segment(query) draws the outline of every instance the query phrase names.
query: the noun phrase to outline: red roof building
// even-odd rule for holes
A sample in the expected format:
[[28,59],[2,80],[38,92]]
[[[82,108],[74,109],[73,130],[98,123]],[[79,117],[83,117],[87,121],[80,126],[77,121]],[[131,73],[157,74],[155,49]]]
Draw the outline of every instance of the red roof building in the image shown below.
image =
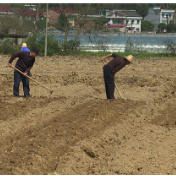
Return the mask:
[[11,7],[7,6],[0,6],[0,15],[9,14],[14,14],[13,10],[9,8]]

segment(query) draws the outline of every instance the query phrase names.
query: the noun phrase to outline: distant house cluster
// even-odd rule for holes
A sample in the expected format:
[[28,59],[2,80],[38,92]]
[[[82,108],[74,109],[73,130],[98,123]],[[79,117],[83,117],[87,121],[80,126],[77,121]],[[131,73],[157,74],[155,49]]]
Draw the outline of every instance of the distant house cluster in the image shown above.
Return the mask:
[[[37,5],[24,5],[27,6],[24,11],[24,9],[20,9],[12,8],[9,6],[2,6],[4,5],[0,6],[0,15],[18,15],[22,18],[27,17],[27,18],[32,20],[35,24],[36,20],[37,13],[36,6]],[[61,13],[62,9],[67,14],[71,13],[72,14],[76,14],[78,13],[74,11],[70,8],[61,9],[57,7],[53,7],[49,9],[48,14],[48,21],[51,25],[51,29],[52,28],[52,24],[56,23],[58,18]],[[38,16],[40,20],[46,18],[46,12],[39,12]],[[74,26],[74,21],[73,19],[69,19],[70,24],[73,26]]]
[[[159,7],[150,7],[147,16],[143,18],[134,10],[100,10],[96,12],[88,12],[86,19],[85,18],[86,22],[84,28],[84,29],[93,30],[95,29],[95,19],[103,16],[108,19],[108,23],[104,24],[105,25],[101,27],[112,29],[117,29],[121,32],[132,33],[140,33],[141,31],[141,24],[143,20],[145,20],[149,21],[154,24],[155,28],[154,29],[156,32],[158,25],[158,24],[162,23],[169,24],[174,24],[174,16],[175,10],[162,9]],[[24,5],[26,10],[20,9],[14,9],[8,6],[4,5],[5,6],[0,6],[0,15],[14,15],[18,14],[21,18],[23,17],[27,17],[33,21],[35,24],[36,20],[35,15],[36,17],[37,14],[40,19],[42,19],[46,18],[46,12],[40,12],[38,15],[36,10],[36,5]],[[62,11],[63,11],[67,14],[73,14],[71,15],[73,16],[68,18],[69,22],[72,27],[72,29],[77,29],[79,25],[74,19],[74,15],[76,16],[80,15],[75,11],[70,8],[61,9],[57,7],[51,7],[48,11],[48,20],[50,24],[51,24],[49,29],[54,29],[53,24],[55,24]]]
[[163,23],[167,25],[170,24],[174,24],[174,18],[175,10],[167,9],[162,9],[159,7],[149,7],[149,11],[147,15],[146,16],[145,18],[144,16],[144,20],[149,21],[154,24],[155,28],[153,29],[156,31],[158,27],[158,24]]

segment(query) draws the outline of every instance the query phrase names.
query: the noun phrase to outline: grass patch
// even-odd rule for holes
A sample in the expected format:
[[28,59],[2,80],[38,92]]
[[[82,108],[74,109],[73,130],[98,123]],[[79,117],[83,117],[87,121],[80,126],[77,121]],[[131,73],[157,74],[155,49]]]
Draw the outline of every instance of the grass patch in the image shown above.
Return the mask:
[[[139,59],[144,58],[144,59],[156,58],[160,57],[158,58],[170,57],[168,58],[173,58],[175,57],[171,55],[173,54],[159,53],[155,53],[141,52],[137,53],[127,52],[123,53],[125,52],[114,52],[116,54],[123,57],[128,55],[132,55],[136,58],[134,59],[138,59],[139,57]],[[102,57],[112,53],[112,52],[106,52],[100,51],[96,52],[86,51],[80,51],[79,54],[76,55],[83,56],[98,56]]]

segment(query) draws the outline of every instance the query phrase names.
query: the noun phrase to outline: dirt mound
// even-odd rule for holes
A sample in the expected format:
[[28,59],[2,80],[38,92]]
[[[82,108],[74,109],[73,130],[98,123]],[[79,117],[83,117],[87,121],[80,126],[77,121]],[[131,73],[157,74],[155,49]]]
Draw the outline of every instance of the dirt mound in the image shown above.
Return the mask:
[[9,56],[0,56],[1,65],[0,90],[0,133],[1,137],[0,156],[0,173],[4,175],[9,174],[36,174],[74,174],[78,175],[95,174],[105,175],[118,174],[133,174],[137,175],[150,174],[176,174],[175,157],[175,150],[176,142],[173,140],[176,136],[175,95],[176,82],[175,69],[176,61],[167,59],[136,59],[133,65],[128,66],[116,74],[116,83],[122,94],[125,99],[121,99],[116,89],[115,95],[116,100],[106,100],[102,69],[102,64],[99,57],[63,57],[59,56],[51,57],[38,57],[32,71],[32,77],[55,92],[51,93],[45,88],[31,80],[30,83],[32,97],[28,99],[23,97],[22,84],[20,87],[20,98],[12,97],[13,81],[13,72],[12,68],[7,67]]

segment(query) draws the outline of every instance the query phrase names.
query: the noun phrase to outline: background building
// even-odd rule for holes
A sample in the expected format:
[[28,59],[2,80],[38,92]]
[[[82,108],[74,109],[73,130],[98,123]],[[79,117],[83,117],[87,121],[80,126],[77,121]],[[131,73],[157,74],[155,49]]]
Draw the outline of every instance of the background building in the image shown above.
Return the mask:
[[145,21],[149,21],[154,24],[155,28],[154,26],[154,31],[157,31],[158,27],[159,24],[162,23],[166,24],[166,25],[174,23],[174,16],[175,10],[166,9],[162,9],[159,7],[149,7],[149,11],[148,13],[144,19]]
[[118,27],[121,32],[136,33],[140,33],[141,31],[141,22],[142,18],[141,16],[137,14],[136,10],[106,10],[103,10],[99,11],[99,13],[101,16],[105,16],[109,21],[108,24],[106,24],[107,27],[112,28],[116,28]]
[[168,25],[169,24],[173,24],[174,22],[174,14],[175,10],[163,9],[161,9],[160,16],[160,23],[164,23]]

